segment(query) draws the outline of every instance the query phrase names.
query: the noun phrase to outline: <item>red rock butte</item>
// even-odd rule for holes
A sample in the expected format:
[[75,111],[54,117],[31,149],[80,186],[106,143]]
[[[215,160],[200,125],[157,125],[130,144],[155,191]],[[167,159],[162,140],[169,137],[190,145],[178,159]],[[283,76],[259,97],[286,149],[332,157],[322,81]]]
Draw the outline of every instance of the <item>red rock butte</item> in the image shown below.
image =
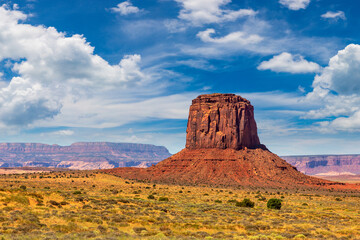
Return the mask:
[[200,95],[192,101],[189,112],[186,141],[186,148],[157,164],[145,169],[131,168],[118,168],[102,171],[128,179],[170,184],[220,186],[231,187],[264,187],[287,188],[312,188],[359,189],[360,185],[350,185],[323,180],[305,175],[276,155],[270,152],[265,146],[261,144],[257,132],[257,128],[254,116],[254,109],[248,100],[234,94],[215,94]]
[[257,134],[257,128],[254,116],[253,107],[248,100],[234,94],[209,94],[205,95],[201,95],[192,101],[192,105],[190,107],[187,129],[186,146],[187,149],[197,149],[208,148],[233,149],[238,150],[246,148],[254,149],[261,147],[258,135]]

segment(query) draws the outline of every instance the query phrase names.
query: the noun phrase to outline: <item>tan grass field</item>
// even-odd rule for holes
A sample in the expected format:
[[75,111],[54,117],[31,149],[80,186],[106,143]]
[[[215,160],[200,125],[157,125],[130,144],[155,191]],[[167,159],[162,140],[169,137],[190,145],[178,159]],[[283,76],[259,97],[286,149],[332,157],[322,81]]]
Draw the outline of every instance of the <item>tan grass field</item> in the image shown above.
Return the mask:
[[[318,192],[288,191],[273,189],[234,189],[199,187],[176,186],[134,182],[91,171],[81,172],[67,172],[41,173],[0,176],[0,239],[196,239],[360,239],[360,193],[341,193],[330,191]],[[269,198],[277,198],[282,200],[281,210],[267,209],[266,203]],[[254,208],[236,206],[236,201],[241,201],[247,197],[256,204]]]

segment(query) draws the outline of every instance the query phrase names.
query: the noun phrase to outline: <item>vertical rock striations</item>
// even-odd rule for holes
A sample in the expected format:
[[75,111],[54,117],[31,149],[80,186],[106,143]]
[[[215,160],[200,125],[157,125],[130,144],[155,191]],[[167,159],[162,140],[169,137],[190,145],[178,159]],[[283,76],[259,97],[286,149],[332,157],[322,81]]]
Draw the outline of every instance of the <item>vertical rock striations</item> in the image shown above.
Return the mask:
[[236,187],[242,186],[249,187],[294,188],[349,188],[347,186],[307,176],[298,171],[284,160],[267,150],[265,146],[261,145],[257,133],[257,129],[252,106],[248,100],[233,94],[210,94],[200,96],[193,100],[190,107],[187,131],[186,148],[153,166],[145,169],[123,168],[109,169],[104,171],[124,178],[163,183],[193,185],[227,186]]
[[209,94],[205,95],[201,95],[192,101],[192,105],[190,107],[187,129],[186,148],[191,149],[214,148],[226,149],[229,148],[237,150],[248,148],[253,149],[261,147],[258,135],[257,134],[257,128],[255,120],[253,107],[248,100],[234,94]]

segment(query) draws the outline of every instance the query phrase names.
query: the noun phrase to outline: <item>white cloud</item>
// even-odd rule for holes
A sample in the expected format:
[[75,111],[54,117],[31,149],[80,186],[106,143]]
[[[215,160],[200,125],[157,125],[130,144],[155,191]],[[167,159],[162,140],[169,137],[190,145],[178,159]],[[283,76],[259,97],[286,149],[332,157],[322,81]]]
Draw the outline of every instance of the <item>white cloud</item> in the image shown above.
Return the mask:
[[44,127],[60,126],[77,127],[106,128],[120,126],[124,124],[142,120],[159,119],[186,119],[188,116],[188,109],[192,99],[199,95],[198,93],[190,93],[188,94],[179,94],[152,98],[139,101],[132,101],[124,102],[119,99],[89,98],[83,98],[74,104],[71,99],[65,99],[64,104],[61,110],[61,114],[56,115],[51,121],[45,120],[47,119],[37,121],[36,125]]
[[313,91],[306,96],[307,100],[321,102],[324,106],[319,109],[315,109],[309,112],[305,117],[316,119],[323,119],[329,117],[335,118],[334,120],[321,122],[320,127],[320,131],[360,131],[360,49],[360,45],[354,44],[350,44],[344,49],[338,52],[338,54],[331,58],[327,67],[325,67],[321,73],[315,77],[313,84]]
[[[27,15],[15,10],[10,10],[3,6],[0,10],[0,60],[17,76],[0,83],[0,125],[13,126],[28,125],[32,127],[41,126],[68,126],[89,127],[116,126],[148,117],[183,117],[184,102],[189,103],[186,100],[170,96],[163,99],[153,97],[163,94],[168,82],[165,78],[170,78],[173,73],[154,67],[145,69],[141,69],[141,56],[136,54],[126,56],[117,64],[112,65],[102,58],[94,53],[94,49],[82,35],[67,36],[52,27],[36,26],[22,23],[27,20]],[[173,108],[169,108],[174,101],[178,101]],[[157,108],[163,104],[165,110]]]
[[201,59],[196,60],[192,59],[187,59],[189,60],[185,60],[177,61],[176,63],[181,65],[185,65],[190,67],[198,69],[211,71],[216,69],[216,67],[215,66],[210,64],[208,61]]
[[291,10],[295,10],[306,9],[310,2],[310,0],[279,0],[279,3],[285,6]]
[[53,134],[63,136],[70,136],[74,135],[75,132],[71,130],[58,130],[60,131],[53,132]]
[[306,61],[303,56],[299,55],[293,55],[289,53],[285,52],[284,52],[279,55],[275,56],[271,59],[268,61],[263,61],[258,67],[259,70],[270,70],[276,72],[300,73],[311,73],[318,72],[322,69],[321,68],[317,63]]
[[360,90],[360,45],[354,44],[350,44],[343,50],[339,51],[337,55],[331,58],[328,66],[324,68],[323,72],[319,75],[314,78],[313,87],[315,92],[322,92],[322,90],[328,91],[332,90],[336,92],[341,95],[346,95],[359,94]]
[[175,19],[168,19],[164,21],[165,28],[166,27],[170,33],[175,33],[184,32],[187,28],[187,24],[186,24],[182,21]]
[[195,25],[199,25],[211,23],[217,23],[229,21],[234,21],[239,18],[246,16],[252,16],[256,14],[255,10],[249,9],[240,9],[235,11],[231,10],[223,9],[221,8],[231,2],[231,0],[174,0],[181,4],[182,8],[179,15],[180,19],[188,21]]
[[115,7],[110,9],[112,10],[112,11],[120,14],[121,15],[127,15],[135,13],[137,13],[141,10],[137,7],[132,5],[133,4],[129,1],[125,1],[125,2],[120,3]]
[[264,39],[258,35],[254,34],[249,35],[244,32],[233,32],[223,37],[218,38],[214,38],[210,35],[216,33],[214,29],[209,28],[208,30],[202,31],[197,34],[197,37],[201,39],[203,42],[207,42],[221,44],[226,44],[233,43],[242,45],[255,44],[260,42]]
[[345,13],[343,11],[331,12],[333,11],[330,11],[326,12],[327,13],[321,15],[322,18],[331,19],[341,19],[346,20]]

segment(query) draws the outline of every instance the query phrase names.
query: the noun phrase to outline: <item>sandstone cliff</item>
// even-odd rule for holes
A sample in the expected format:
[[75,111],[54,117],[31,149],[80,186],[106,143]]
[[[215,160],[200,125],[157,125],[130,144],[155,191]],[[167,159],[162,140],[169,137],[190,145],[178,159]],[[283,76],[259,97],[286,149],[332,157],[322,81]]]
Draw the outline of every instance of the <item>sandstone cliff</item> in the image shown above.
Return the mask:
[[165,147],[146,144],[120,143],[98,142],[81,142],[67,146],[51,145],[35,143],[0,143],[0,167],[23,167],[27,166],[46,167],[54,167],[76,169],[84,170],[87,169],[101,169],[119,167],[141,166],[140,167],[150,166],[170,156],[171,155]]
[[119,168],[102,171],[129,179],[173,184],[223,186],[237,187],[241,186],[248,187],[303,188],[331,188],[336,187],[340,188],[347,185],[335,183],[304,175],[284,160],[267,150],[265,146],[261,145],[257,133],[253,110],[249,101],[233,94],[213,94],[209,95],[202,95],[193,100],[189,113],[186,148],[154,166],[145,169],[125,168]]
[[210,94],[206,95],[201,95],[192,101],[190,108],[187,128],[186,147],[187,149],[216,148],[225,149],[229,148],[237,150],[245,148],[250,148],[252,149],[261,147],[257,132],[257,128],[254,116],[253,107],[248,100],[234,94]]
[[294,166],[300,171],[308,175],[330,176],[333,175],[360,175],[360,155],[311,155],[307,156],[285,156],[281,158],[285,159],[289,163]]

